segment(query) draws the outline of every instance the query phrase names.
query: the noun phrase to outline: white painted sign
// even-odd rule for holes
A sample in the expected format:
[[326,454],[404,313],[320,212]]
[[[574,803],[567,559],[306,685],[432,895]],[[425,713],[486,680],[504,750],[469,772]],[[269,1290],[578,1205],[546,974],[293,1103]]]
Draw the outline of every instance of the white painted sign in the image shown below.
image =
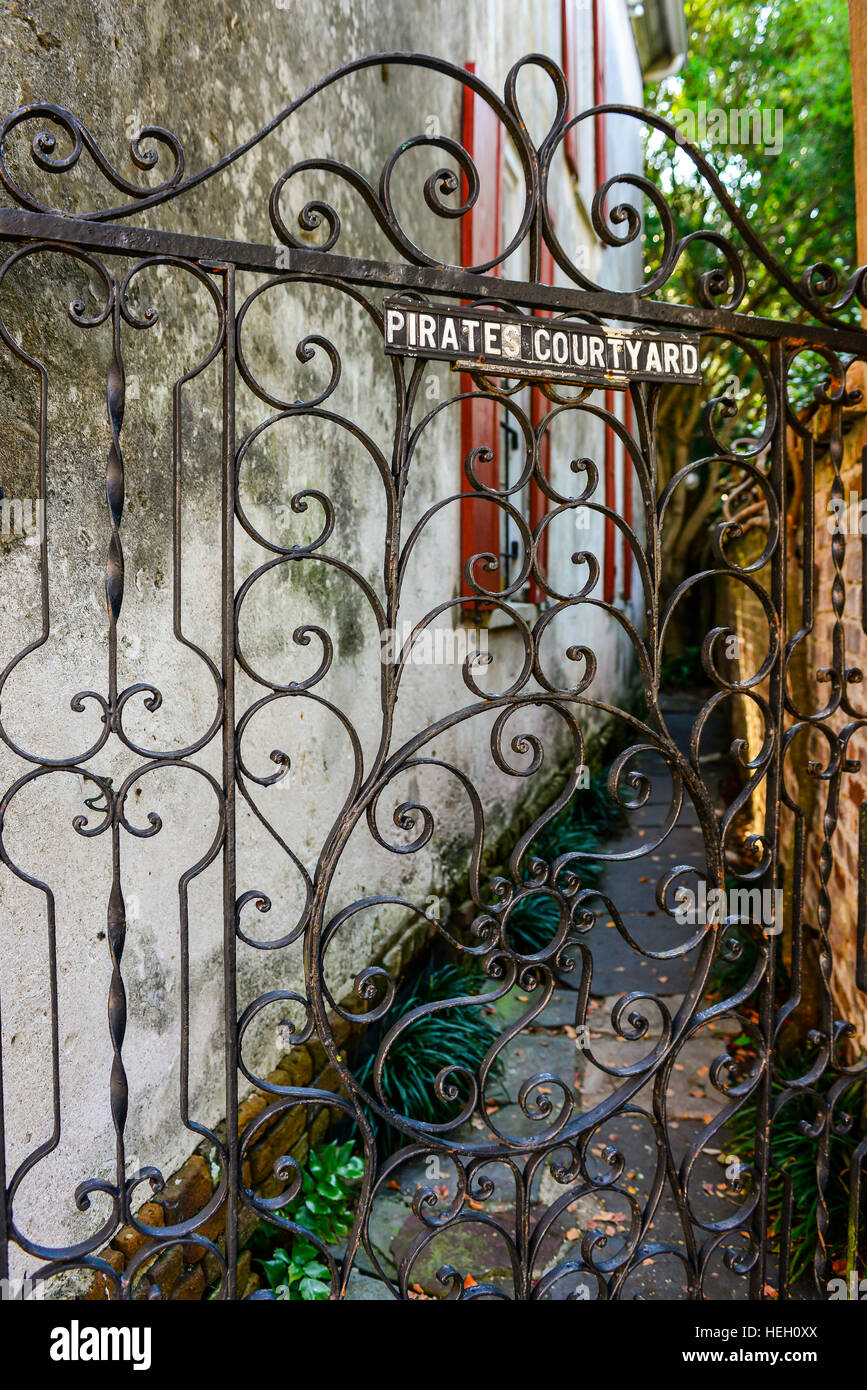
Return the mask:
[[686,334],[607,328],[582,322],[510,314],[497,311],[437,306],[423,307],[393,298],[385,302],[384,336],[386,353],[451,361],[457,369],[515,377],[624,386],[635,380],[701,384],[701,365],[697,341]]

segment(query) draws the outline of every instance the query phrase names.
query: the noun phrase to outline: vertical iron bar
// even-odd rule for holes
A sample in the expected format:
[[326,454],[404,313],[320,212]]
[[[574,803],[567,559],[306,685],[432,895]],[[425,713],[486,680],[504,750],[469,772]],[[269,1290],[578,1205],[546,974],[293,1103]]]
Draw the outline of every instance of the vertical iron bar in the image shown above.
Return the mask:
[[[124,463],[120,443],[125,407],[125,379],[121,343],[120,289],[115,282],[112,287],[112,356],[107,379],[107,408],[112,438],[107,461],[105,490],[111,528],[105,575],[105,589],[109,626],[108,700],[114,731],[118,727],[117,627],[124,595],[124,557],[120,534],[125,492]],[[115,792],[110,790],[105,796],[111,808],[112,833],[112,881],[107,912],[107,937],[112,967],[108,1001],[109,1028],[113,1053],[110,1083],[110,1108],[116,1136],[116,1179],[122,1219],[128,1220],[128,1199],[126,1193],[126,1165],[124,1135],[128,1109],[128,1084],[122,1053],[127,1021],[127,1003],[122,971],[122,958],[126,935],[126,915],[121,882],[119,809]]]
[[8,1249],[6,1156],[5,1125],[5,1108],[3,1078],[2,1035],[2,1009],[0,1009],[0,1279],[8,1280],[9,1272]]
[[235,429],[235,268],[229,264],[222,269],[224,280],[225,334],[223,377],[223,469],[221,511],[221,564],[223,712],[222,775],[225,804],[225,824],[223,858],[223,921],[226,1118],[226,1146],[228,1161],[228,1182],[226,1202],[226,1297],[231,1300],[237,1296],[237,1223],[239,1194],[236,936],[235,789],[235,714],[234,689],[235,631],[234,598]]
[[[777,423],[772,447],[769,480],[778,511],[778,538],[771,560],[771,600],[777,626],[777,653],[769,681],[769,702],[775,735],[773,752],[767,772],[764,841],[769,850],[769,862],[763,880],[763,888],[773,892],[777,885],[783,754],[782,738],[784,721],[786,654],[786,495],[785,420],[786,364],[783,344],[773,344],[770,351],[773,377],[777,394]],[[754,1215],[753,1230],[759,1253],[751,1275],[751,1298],[762,1300],[767,1280],[768,1244],[767,1238],[768,1198],[771,1152],[772,1084],[775,1013],[776,956],[778,922],[774,920],[772,933],[765,932],[767,959],[759,1000],[759,1023],[766,1054],[764,1072],[758,1089],[754,1178],[759,1183],[759,1198]]]

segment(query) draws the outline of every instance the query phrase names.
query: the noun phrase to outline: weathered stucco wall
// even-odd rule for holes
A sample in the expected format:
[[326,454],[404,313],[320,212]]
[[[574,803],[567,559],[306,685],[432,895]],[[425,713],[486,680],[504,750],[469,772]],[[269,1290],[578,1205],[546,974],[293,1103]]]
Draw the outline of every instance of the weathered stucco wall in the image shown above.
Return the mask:
[[[418,49],[477,66],[497,87],[523,52],[560,53],[560,3],[545,3],[252,3],[50,2],[0,9],[0,107],[45,100],[69,107],[92,130],[114,165],[132,176],[126,141],[141,124],[162,124],[182,139],[189,171],[202,168],[252,134],[311,81],[351,58],[379,50]],[[60,1126],[61,1140],[23,1177],[14,1202],[16,1221],[33,1241],[62,1244],[96,1231],[108,1208],[103,1197],[76,1213],[72,1194],[85,1178],[114,1178],[114,1140],[107,1092],[112,1055],[105,1010],[111,967],[105,936],[111,869],[110,835],[81,836],[73,819],[101,820],[76,774],[37,777],[9,803],[4,829],[7,852],[33,885],[0,868],[4,1077],[8,1173]],[[119,628],[118,687],[148,681],[163,696],[158,710],[132,696],[123,717],[129,739],[173,753],[202,737],[216,714],[218,693],[204,656],[219,664],[221,375],[215,360],[173,395],[174,384],[206,357],[218,325],[206,288],[186,271],[146,269],[129,290],[131,310],[159,309],[153,328],[123,327],[127,401],[123,424],[125,595]],[[79,326],[65,310],[76,297],[95,315],[103,290],[95,268],[47,251],[11,271],[0,292],[6,328],[47,371],[47,523],[52,633],[14,668],[1,694],[6,735],[37,761],[86,750],[103,732],[98,700],[69,707],[77,691],[106,692],[105,568],[109,534],[104,467],[111,441],[105,405],[111,325]],[[179,1117],[184,952],[189,952],[189,1119],[213,1126],[224,1112],[222,887],[219,857],[188,879],[189,940],[185,941],[177,886],[209,852],[218,829],[217,801],[205,777],[168,765],[131,789],[127,813],[137,829],[156,811],[163,828],[151,838],[121,837],[122,877],[129,921],[123,964],[129,1015],[124,1051],[129,1082],[128,1173],[147,1163],[171,1173],[198,1141]],[[315,156],[346,160],[376,184],[383,161],[433,115],[446,135],[460,136],[460,89],[445,77],[388,66],[357,75],[319,98],[219,179],[134,221],[173,230],[271,242],[266,200],[273,181],[294,161]],[[312,540],[323,522],[318,503],[296,513],[290,499],[306,487],[323,489],[335,504],[335,531],[328,548],[381,593],[386,506],[371,455],[338,422],[289,418],[251,443],[238,480],[250,524],[285,544]],[[322,660],[319,639],[300,646],[291,635],[303,623],[328,629],[336,658],[320,693],[352,719],[368,760],[380,742],[379,647],[375,626],[358,589],[338,571],[313,562],[279,566],[251,592],[240,617],[241,646],[256,670],[275,683],[305,680]],[[335,289],[294,285],[271,289],[250,308],[243,341],[252,372],[280,399],[308,398],[329,381],[325,350],[300,363],[295,348],[307,333],[325,334],[342,356],[342,379],[326,408],[360,426],[390,459],[395,393],[375,327],[362,309]],[[292,767],[273,787],[252,786],[251,800],[310,872],[351,782],[349,740],[335,716],[314,701],[280,701],[254,716],[242,747],[246,767],[260,778],[274,773],[271,749],[285,750]],[[419,903],[450,890],[463,872],[472,815],[459,783],[433,768],[399,778],[378,813],[381,833],[400,842],[390,817],[401,800],[428,804],[438,829],[418,854],[396,856],[376,845],[364,825],[352,836],[333,884],[331,910],[367,894],[393,893]],[[238,892],[268,895],[270,913],[244,908],[241,928],[260,939],[280,939],[297,920],[304,901],[302,878],[250,804],[238,800]],[[8,498],[38,494],[39,373],[5,350],[0,394],[0,475]],[[14,535],[1,546],[0,659],[4,665],[41,633],[38,544]],[[490,755],[490,717],[481,716],[424,750],[457,763],[480,787],[495,838],[528,797],[527,782],[497,770]],[[452,504],[434,517],[408,569],[401,624],[461,591],[458,508]],[[550,636],[551,671],[567,672],[566,646],[592,646],[599,661],[592,696],[616,702],[631,676],[628,644],[615,622],[584,607]],[[460,488],[459,410],[440,413],[413,462],[403,536],[429,505]],[[640,281],[640,248],[599,252],[561,160],[551,183],[559,233],[567,245],[586,248],[588,272],[616,288]],[[467,701],[457,666],[417,666],[406,672],[393,745]],[[359,914],[330,950],[328,984],[338,998],[406,917],[381,906]],[[458,225],[428,216],[420,190],[440,153],[421,150],[404,159],[394,190],[413,232],[445,260],[458,260]],[[304,990],[300,943],[266,952],[239,943],[239,1011],[268,988]],[[358,199],[334,177],[328,188],[344,219],[340,250],[389,260],[394,254]],[[641,85],[623,5],[611,5],[608,98],[641,104]],[[553,478],[568,490],[571,458],[600,456],[601,429],[571,416],[554,437]],[[580,538],[551,529],[552,582],[565,592],[576,586],[572,552],[603,548],[597,516]],[[521,645],[512,628],[491,628],[487,689],[504,689],[521,669]],[[279,1056],[281,1008],[264,1012],[246,1038],[245,1060],[261,1072]],[[62,185],[68,211],[106,205],[108,189],[85,156]],[[117,784],[142,761],[113,736],[86,766]],[[559,722],[537,711],[509,733],[538,732],[547,747],[540,794],[564,746]],[[55,911],[59,1093],[53,1089],[48,898]],[[173,404],[183,429],[183,464],[178,505],[182,573],[173,554]],[[551,94],[532,73],[521,79],[534,135],[554,114]],[[609,170],[640,168],[638,137],[612,128]],[[237,438],[242,439],[271,409],[239,384]],[[236,584],[269,556],[238,528]],[[35,766],[3,745],[0,766],[4,787]],[[31,187],[57,190],[59,181],[32,168],[22,141],[19,168]],[[319,186],[301,179],[286,191],[287,222]],[[236,708],[247,709],[265,691],[240,672]],[[194,759],[220,781],[219,738]],[[455,390],[445,369],[425,384],[432,401]],[[180,630],[199,652],[179,642],[172,622],[175,591]],[[238,302],[260,282],[239,276]]]

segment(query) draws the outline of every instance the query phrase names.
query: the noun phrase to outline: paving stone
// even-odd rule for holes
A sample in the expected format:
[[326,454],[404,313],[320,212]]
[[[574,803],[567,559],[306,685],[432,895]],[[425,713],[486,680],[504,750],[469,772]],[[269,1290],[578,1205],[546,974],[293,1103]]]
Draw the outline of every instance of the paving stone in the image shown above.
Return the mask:
[[[438,1231],[414,1259],[410,1269],[409,1283],[431,1296],[444,1297],[449,1286],[438,1278],[437,1271],[447,1264],[457,1270],[463,1281],[470,1277],[477,1284],[489,1284],[514,1297],[514,1275],[507,1242],[502,1233],[487,1223],[475,1218],[472,1209],[461,1221]],[[392,1248],[392,1259],[396,1266],[404,1258],[425,1229],[415,1216],[411,1215],[395,1237]],[[557,1228],[544,1236],[540,1242],[537,1265],[539,1275],[552,1265],[563,1246],[563,1233]],[[544,1212],[540,1206],[530,1211],[531,1224],[536,1224]],[[505,1218],[499,1223],[512,1235],[513,1222]],[[487,1211],[489,1205],[485,1201],[480,1211]]]
[[[584,939],[592,955],[593,972],[590,993],[598,998],[632,989],[649,989],[662,996],[684,993],[693,975],[698,947],[686,955],[660,960],[638,953],[624,938],[616,926],[607,924],[613,919],[607,917],[598,921]],[[688,938],[690,932],[663,916],[657,919],[640,914],[626,914],[623,919],[624,927],[641,947],[658,951],[672,950]],[[561,979],[561,984],[577,990],[581,984],[580,968]]]
[[345,1301],[394,1301],[394,1296],[386,1284],[374,1276],[362,1273],[358,1270],[353,1270],[349,1282],[345,1296]]

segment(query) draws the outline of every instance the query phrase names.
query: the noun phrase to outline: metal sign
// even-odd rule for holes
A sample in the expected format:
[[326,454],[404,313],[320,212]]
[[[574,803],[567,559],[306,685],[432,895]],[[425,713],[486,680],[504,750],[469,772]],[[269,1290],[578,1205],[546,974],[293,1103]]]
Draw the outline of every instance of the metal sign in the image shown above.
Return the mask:
[[452,362],[456,369],[535,379],[626,386],[632,381],[654,381],[689,384],[701,384],[701,366],[697,342],[685,334],[604,328],[596,324],[458,307],[412,305],[397,298],[385,301],[384,333],[385,351],[390,354],[440,359]]

